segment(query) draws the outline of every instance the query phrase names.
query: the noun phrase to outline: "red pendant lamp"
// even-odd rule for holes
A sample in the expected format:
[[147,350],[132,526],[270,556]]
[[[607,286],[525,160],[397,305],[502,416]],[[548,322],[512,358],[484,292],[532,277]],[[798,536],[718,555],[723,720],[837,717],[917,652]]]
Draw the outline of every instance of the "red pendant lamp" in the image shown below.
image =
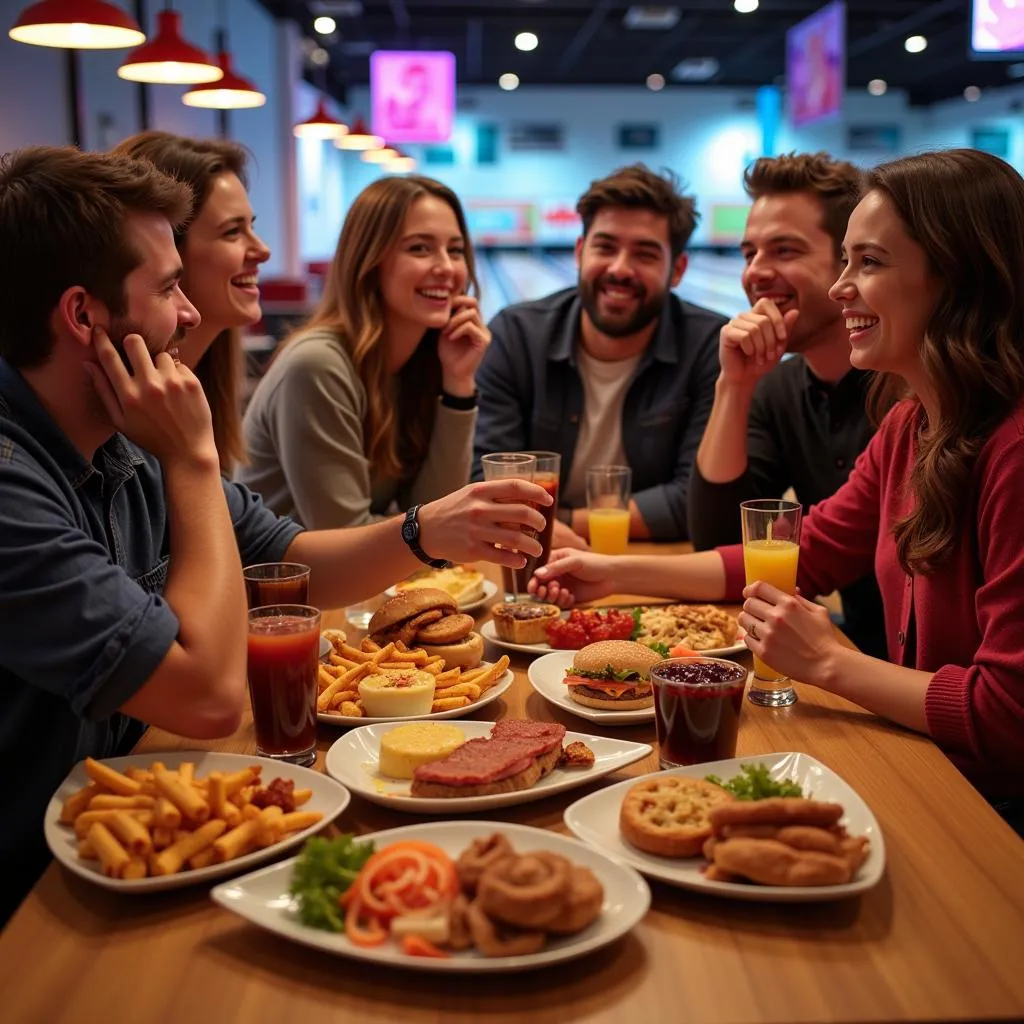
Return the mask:
[[215,109],[239,109],[260,107],[266,103],[267,96],[259,91],[255,85],[232,69],[230,53],[222,50],[218,53],[217,62],[223,73],[223,77],[219,81],[198,85],[182,95],[182,102],[188,106]]
[[296,137],[307,138],[340,140],[349,130],[347,125],[332,116],[327,110],[322,97],[318,101],[316,109],[312,117],[293,126],[293,133]]
[[140,45],[145,41],[145,36],[135,19],[115,5],[104,0],[42,0],[25,8],[9,31],[10,38],[27,44],[72,49],[113,49]]
[[355,151],[362,151],[383,148],[385,141],[381,136],[372,134],[361,117],[357,117],[348,134],[336,141],[336,146],[341,149]]
[[157,14],[157,34],[153,39],[132,51],[118,69],[117,76],[130,81],[158,84],[199,84],[219,81],[223,75],[223,69],[203,51],[184,40],[180,34],[181,15],[170,8],[169,3],[167,8]]

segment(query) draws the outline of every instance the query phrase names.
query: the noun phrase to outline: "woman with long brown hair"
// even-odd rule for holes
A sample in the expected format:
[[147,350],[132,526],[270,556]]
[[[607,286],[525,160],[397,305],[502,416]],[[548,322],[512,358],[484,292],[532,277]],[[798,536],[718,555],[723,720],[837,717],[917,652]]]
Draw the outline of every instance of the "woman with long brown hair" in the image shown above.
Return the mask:
[[244,372],[241,329],[260,320],[258,269],[271,253],[252,228],[255,219],[246,190],[246,151],[238,144],[222,140],[198,140],[160,131],[147,131],[125,139],[113,152],[149,161],[158,169],[188,184],[194,194],[192,217],[175,238],[184,266],[181,287],[202,316],[201,325],[187,332],[181,346],[181,358],[199,377],[211,408],[215,438],[223,472],[227,475],[245,458],[241,422],[241,386]]
[[237,475],[274,509],[316,529],[364,523],[398,508],[435,499],[464,485],[469,478],[476,413],[475,372],[490,340],[475,297],[466,291],[477,288],[472,249],[462,208],[453,191],[428,177],[412,176],[379,178],[360,193],[345,218],[321,302],[312,318],[284,345],[258,386],[243,420],[248,462]]
[[845,485],[806,516],[800,543],[799,585],[803,595],[826,594],[869,572],[876,573],[883,598],[889,661],[876,660],[840,644],[825,608],[759,581],[744,589],[742,549],[735,547],[672,559],[609,558],[569,551],[557,553],[530,586],[538,595],[567,604],[617,590],[720,600],[744,594],[741,621],[749,648],[779,672],[839,694],[877,714],[929,735],[1019,829],[1024,825],[1024,470],[1024,180],[1008,163],[976,150],[951,150],[899,159],[870,171],[865,194],[850,218],[844,246],[846,266],[829,294],[843,307],[854,366],[875,371],[878,401],[898,397]]

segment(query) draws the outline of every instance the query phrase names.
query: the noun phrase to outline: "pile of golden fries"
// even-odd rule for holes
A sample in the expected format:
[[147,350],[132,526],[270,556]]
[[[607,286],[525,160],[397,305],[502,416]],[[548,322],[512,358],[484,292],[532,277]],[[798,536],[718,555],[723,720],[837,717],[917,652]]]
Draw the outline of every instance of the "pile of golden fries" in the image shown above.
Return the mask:
[[[133,767],[123,773],[87,757],[84,768],[92,782],[65,799],[59,821],[74,828],[78,843],[78,858],[98,861],[105,876],[127,880],[166,875],[223,863],[276,842],[323,820],[321,812],[297,811],[285,813],[280,806],[256,807],[251,801],[260,784],[261,765],[253,765],[229,774],[212,772],[204,778],[195,777],[193,762],[183,762],[173,772],[157,761],[148,769]],[[291,797],[296,808],[312,797],[311,789],[294,789]]]
[[363,639],[360,648],[350,647],[341,633],[326,632],[334,650],[327,662],[319,664],[317,711],[321,713],[350,717],[365,717],[358,693],[359,680],[372,673],[415,668],[435,675],[435,687],[432,713],[467,707],[474,703],[505,674],[509,665],[509,656],[503,656],[492,665],[482,665],[469,671],[457,667],[445,671],[443,659],[437,656],[429,657],[422,648],[405,646],[401,641],[391,642],[382,647],[368,637]]

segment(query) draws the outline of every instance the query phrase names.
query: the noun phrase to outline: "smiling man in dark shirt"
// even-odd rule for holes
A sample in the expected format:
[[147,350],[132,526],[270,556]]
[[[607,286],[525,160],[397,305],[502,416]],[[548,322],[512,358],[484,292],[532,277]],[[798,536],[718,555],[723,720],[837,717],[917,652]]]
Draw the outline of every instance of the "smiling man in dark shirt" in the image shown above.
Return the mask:
[[[840,249],[850,213],[858,201],[862,177],[856,167],[819,152],[758,159],[745,173],[745,188],[753,200],[741,246],[746,265],[741,280],[753,308],[730,321],[721,331],[719,347],[720,369],[712,412],[698,452],[688,497],[690,534],[697,551],[740,541],[739,502],[756,498],[779,497],[791,486],[806,510],[833,494],[845,481],[874,431],[864,408],[869,375],[850,366],[848,333],[838,305],[828,298],[828,290],[841,272]],[[875,580],[869,576],[842,590],[846,633],[863,651],[877,657],[886,656],[881,599]]]

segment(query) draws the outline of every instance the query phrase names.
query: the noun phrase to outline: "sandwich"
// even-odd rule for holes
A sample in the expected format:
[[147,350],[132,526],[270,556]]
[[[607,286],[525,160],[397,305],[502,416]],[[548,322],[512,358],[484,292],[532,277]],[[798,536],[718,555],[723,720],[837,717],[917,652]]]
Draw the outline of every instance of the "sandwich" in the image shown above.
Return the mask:
[[644,645],[626,640],[608,640],[587,645],[576,653],[571,667],[567,669],[564,681],[568,686],[568,697],[580,704],[597,709],[621,711],[635,710],[653,707],[654,699],[649,673],[652,666],[663,660],[661,655]]
[[427,588],[439,590],[449,594],[455,599],[460,607],[471,605],[483,599],[485,595],[484,584],[485,577],[480,571],[466,566],[456,565],[446,569],[434,570],[427,569],[422,570],[406,580],[396,584],[396,591]]
[[474,630],[475,622],[472,616],[459,612],[455,598],[443,591],[429,588],[415,588],[402,591],[381,605],[368,623],[368,636],[382,647],[390,642],[401,642],[407,647],[420,647],[429,655],[442,657],[446,669],[459,668],[467,670],[477,667],[483,658],[484,646],[482,637]]
[[567,731],[561,724],[527,720],[507,719],[494,724],[489,738],[474,738],[460,745],[444,758],[415,767],[410,793],[413,797],[436,798],[470,797],[513,792],[529,788],[555,768],[562,757],[562,743]]

